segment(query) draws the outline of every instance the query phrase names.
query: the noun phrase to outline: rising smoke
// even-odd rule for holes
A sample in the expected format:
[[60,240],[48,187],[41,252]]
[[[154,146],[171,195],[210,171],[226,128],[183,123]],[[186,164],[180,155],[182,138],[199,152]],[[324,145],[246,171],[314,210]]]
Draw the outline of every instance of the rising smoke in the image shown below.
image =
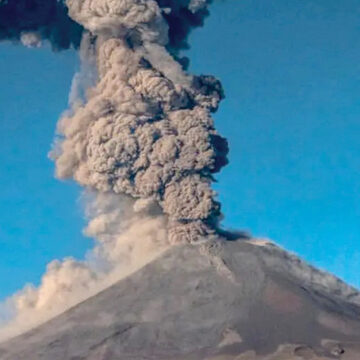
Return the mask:
[[59,121],[56,144],[51,154],[56,164],[56,176],[62,179],[73,179],[91,192],[87,204],[89,223],[85,233],[97,239],[97,245],[84,263],[70,259],[50,264],[39,288],[29,287],[8,300],[15,318],[0,334],[2,338],[27,330],[22,326],[31,313],[33,322],[25,324],[31,327],[59,313],[147,263],[171,244],[199,242],[217,233],[220,216],[220,206],[211,187],[213,175],[226,165],[228,148],[226,140],[217,133],[211,115],[217,108],[224,95],[220,82],[211,76],[191,76],[184,70],[188,61],[180,56],[179,50],[187,47],[187,36],[193,27],[201,25],[208,12],[208,0],[66,0],[67,10],[61,1],[37,0],[0,0],[0,39],[20,40],[26,46],[38,46],[43,39],[51,41],[54,49],[80,46],[80,34],[82,38],[80,52],[84,68],[75,76],[70,97],[71,107]]

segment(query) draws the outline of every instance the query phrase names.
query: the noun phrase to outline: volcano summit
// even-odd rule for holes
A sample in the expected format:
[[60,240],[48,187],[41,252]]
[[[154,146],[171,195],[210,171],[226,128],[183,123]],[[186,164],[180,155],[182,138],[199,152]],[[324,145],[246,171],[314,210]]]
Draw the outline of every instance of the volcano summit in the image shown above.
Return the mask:
[[42,41],[50,41],[55,51],[70,47],[78,49],[83,67],[74,78],[68,109],[59,120],[56,140],[51,154],[58,178],[74,180],[85,188],[89,223],[84,232],[96,240],[96,246],[85,261],[70,259],[52,262],[38,287],[28,287],[8,300],[13,318],[0,331],[0,359],[5,360],[299,360],[360,359],[360,293],[332,276],[315,269],[270,242],[236,236],[221,229],[221,207],[212,188],[215,174],[227,163],[228,143],[217,131],[212,116],[225,96],[220,81],[209,75],[193,76],[187,72],[188,59],[181,57],[181,50],[187,46],[187,36],[194,27],[202,25],[209,12],[210,0],[0,0],[0,39],[20,42],[29,47],[40,46]]
[[241,240],[232,242],[216,240],[199,245],[176,245],[139,271],[45,324],[27,333],[0,345],[0,357],[4,360],[214,360],[328,360],[337,359],[358,360],[360,356],[360,293],[330,275],[317,270],[271,243],[257,240]]

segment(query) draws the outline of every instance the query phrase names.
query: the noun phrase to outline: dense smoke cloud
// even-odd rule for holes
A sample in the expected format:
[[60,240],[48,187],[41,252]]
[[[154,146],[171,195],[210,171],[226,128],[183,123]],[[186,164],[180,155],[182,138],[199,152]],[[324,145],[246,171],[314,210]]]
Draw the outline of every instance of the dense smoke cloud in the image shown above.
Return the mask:
[[28,287],[8,300],[8,305],[13,311],[13,320],[0,331],[0,338],[9,337],[41,323],[101,290],[152,260],[171,244],[185,242],[196,243],[219,233],[220,206],[211,187],[213,175],[226,165],[228,148],[226,140],[217,133],[211,116],[224,96],[220,82],[211,76],[192,76],[184,71],[184,61],[178,61],[180,49],[186,47],[186,38],[192,27],[201,25],[207,13],[208,0],[66,0],[67,10],[61,1],[41,0],[0,0],[0,39],[21,40],[25,46],[38,46],[44,38],[50,40],[55,49],[79,46],[82,68],[75,76],[69,98],[70,108],[59,121],[57,139],[51,155],[56,164],[56,174],[61,179],[73,179],[95,195],[87,203],[89,224],[84,233],[96,239],[96,246],[82,263],[71,258],[51,263],[38,288]]
[[[220,207],[211,188],[212,175],[226,164],[227,142],[216,132],[210,113],[216,111],[223,94],[221,83],[211,76],[192,77],[184,72],[179,64],[170,56],[165,47],[168,43],[168,26],[157,3],[153,1],[68,0],[69,15],[97,37],[96,51],[98,83],[88,91],[85,105],[76,108],[71,115],[61,119],[58,129],[63,140],[54,153],[57,169],[57,176],[61,178],[73,178],[82,185],[103,192],[110,192],[129,195],[136,199],[141,199],[159,204],[169,219],[170,239],[175,242],[186,240],[193,242],[215,231],[220,213]],[[198,1],[186,3],[194,10],[201,8],[207,4]]]

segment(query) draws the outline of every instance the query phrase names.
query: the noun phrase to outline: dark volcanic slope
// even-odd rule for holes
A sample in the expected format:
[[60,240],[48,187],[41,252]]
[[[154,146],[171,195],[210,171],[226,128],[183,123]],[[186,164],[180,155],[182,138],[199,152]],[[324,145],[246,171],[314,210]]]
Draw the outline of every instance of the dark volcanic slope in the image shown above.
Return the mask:
[[360,296],[356,291],[328,274],[317,271],[293,256],[271,244],[240,241],[223,243],[217,242],[204,244],[200,246],[180,246],[172,248],[160,258],[133,275],[42,326],[1,345],[0,356],[1,360],[139,360],[143,359],[170,360],[190,359],[197,360],[239,360],[262,359],[266,360],[333,359],[360,360]]

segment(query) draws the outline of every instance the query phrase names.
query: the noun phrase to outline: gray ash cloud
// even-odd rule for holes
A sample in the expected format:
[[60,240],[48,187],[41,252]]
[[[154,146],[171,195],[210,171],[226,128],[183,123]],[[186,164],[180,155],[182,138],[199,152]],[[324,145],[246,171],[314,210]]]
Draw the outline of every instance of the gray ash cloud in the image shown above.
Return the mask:
[[[179,50],[187,47],[187,37],[194,27],[201,26],[208,13],[209,0],[69,0],[65,2],[52,0],[1,0],[0,5],[0,39],[21,40],[25,46],[38,46],[43,39],[49,40],[54,49],[79,48],[82,37],[83,45],[80,51],[91,55],[93,70],[88,66],[85,71],[93,71],[98,77],[93,86],[87,86],[85,103],[72,108],[59,122],[59,143],[53,154],[56,164],[58,178],[72,178],[87,188],[130,196],[135,199],[157,204],[169,219],[171,233],[176,238],[196,239],[216,232],[221,214],[220,205],[212,188],[213,174],[219,171],[227,162],[228,145],[226,140],[219,135],[215,128],[211,113],[216,111],[224,95],[221,83],[212,76],[193,76],[184,71],[185,59],[180,59]],[[86,73],[76,79],[86,79]]]
[[94,48],[98,78],[97,83],[88,90],[85,103],[77,107],[68,115],[62,118],[58,127],[61,141],[54,155],[58,178],[72,178],[82,185],[103,192],[128,195],[135,199],[157,204],[169,219],[169,236],[172,242],[185,241],[194,242],[216,232],[221,213],[219,204],[211,187],[213,175],[226,165],[228,148],[226,140],[219,135],[215,128],[211,113],[217,110],[219,103],[224,96],[220,82],[212,76],[193,76],[185,72],[180,64],[167,50],[176,44],[171,41],[171,26],[175,17],[180,17],[186,8],[186,14],[207,14],[207,1],[161,2],[140,0],[127,1],[97,0],[68,0],[69,16],[97,38]]
[[201,25],[208,12],[208,1],[202,0],[181,1],[149,0],[66,0],[66,8],[63,2],[47,0],[0,0],[0,39],[19,40],[26,46],[37,47],[43,39],[49,40],[56,51],[70,47],[78,48],[83,68],[75,75],[69,98],[70,107],[59,120],[55,145],[51,155],[56,165],[57,178],[74,180],[85,188],[90,197],[85,200],[89,223],[84,233],[96,240],[94,247],[83,262],[70,258],[50,263],[38,287],[28,286],[8,300],[13,318],[0,332],[0,338],[13,336],[53,317],[145,265],[174,243],[201,243],[219,236],[230,236],[219,228],[221,216],[220,205],[212,188],[215,173],[227,164],[228,143],[217,131],[212,116],[225,96],[220,81],[212,76],[193,76],[184,70],[186,63],[180,57],[180,49],[187,48],[186,40],[191,29]]
[[4,40],[23,41],[25,45],[32,45],[32,42],[26,42],[30,38],[41,40],[49,40],[54,49],[58,50],[62,49],[66,49],[72,46],[76,48],[79,46],[83,30],[81,26],[68,17],[67,9],[62,1],[52,0],[0,0],[0,41]]
[[[68,10],[63,0],[0,0],[0,41],[5,40],[22,41],[25,45],[32,46],[36,45],[38,41],[45,40],[49,40],[55,50],[59,50],[71,47],[78,48],[80,44],[82,34],[84,29],[81,25],[73,21],[68,15]],[[169,41],[168,48],[176,57],[179,53],[179,50],[188,48],[187,38],[192,29],[196,27],[203,26],[204,20],[209,14],[208,6],[213,0],[157,0],[159,7],[163,9],[163,15],[169,27]],[[178,57],[185,67],[188,63],[188,59],[185,57]]]

